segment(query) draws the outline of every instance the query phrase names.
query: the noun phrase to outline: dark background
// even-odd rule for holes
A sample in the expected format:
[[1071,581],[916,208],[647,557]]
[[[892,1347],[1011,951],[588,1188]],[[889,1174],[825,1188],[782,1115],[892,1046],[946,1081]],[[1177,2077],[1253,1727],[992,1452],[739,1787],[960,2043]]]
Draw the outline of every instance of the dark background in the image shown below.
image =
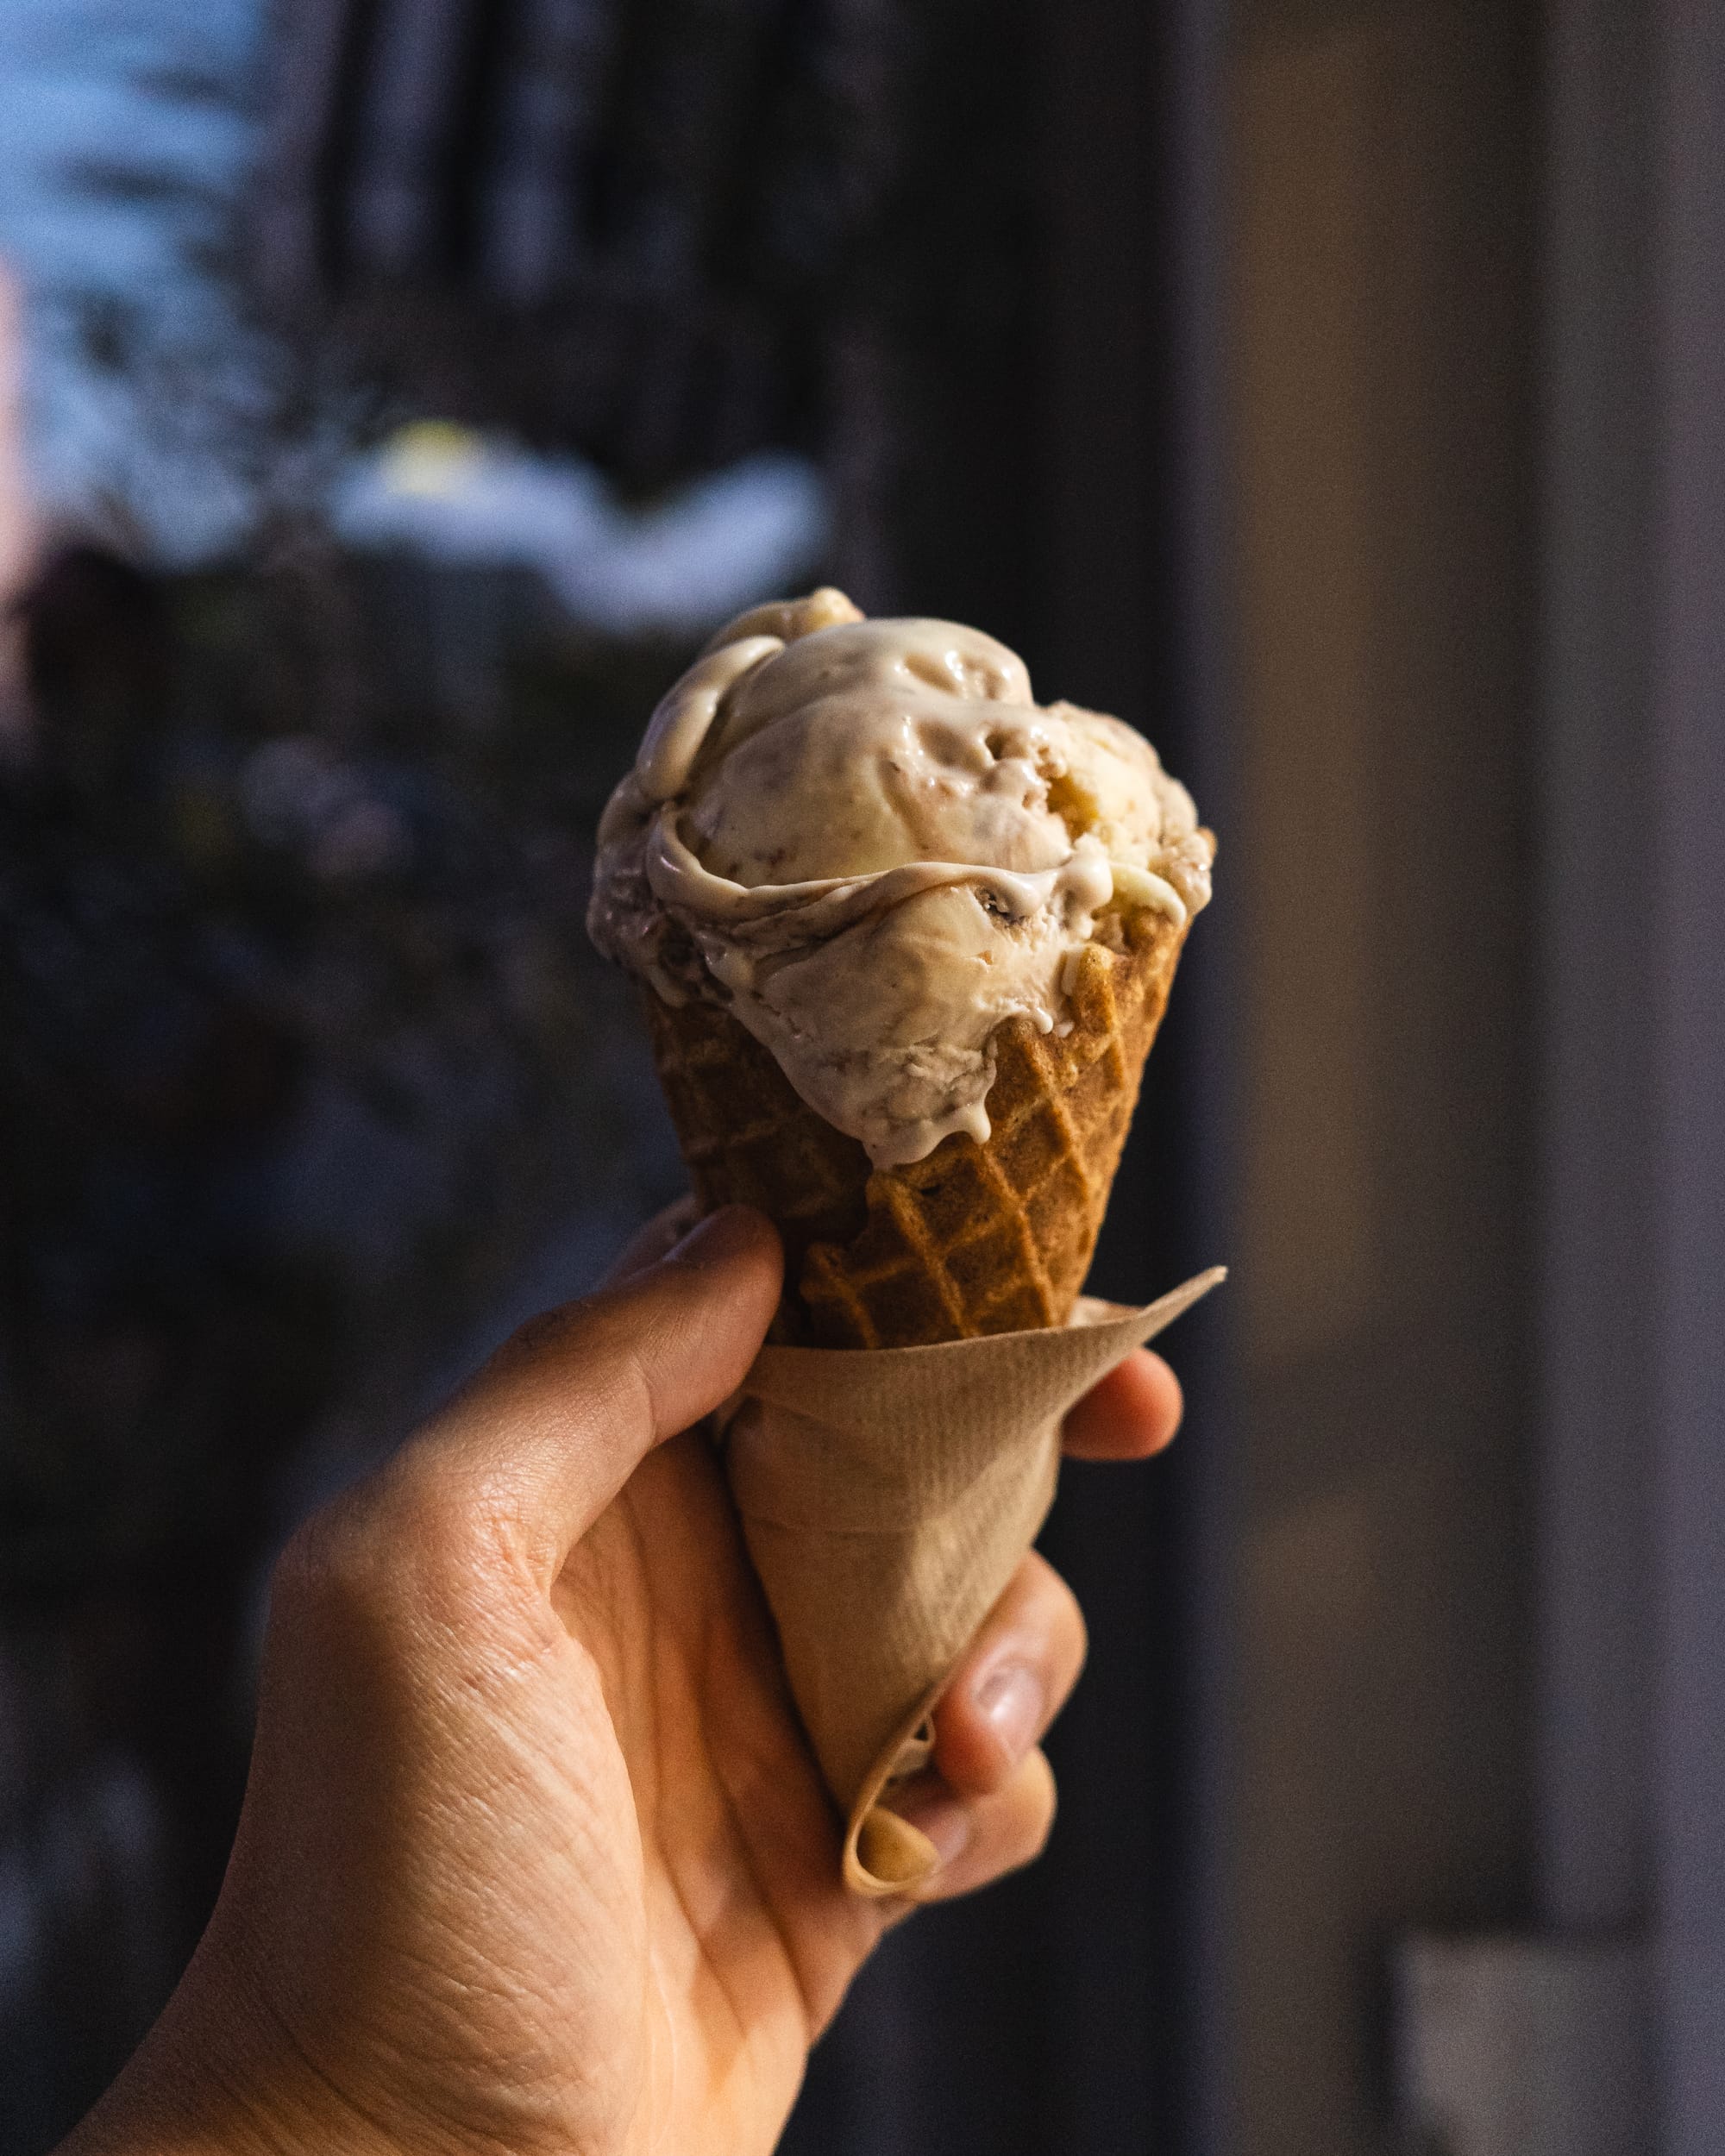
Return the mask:
[[[830,516],[799,581],[831,577],[866,607],[973,619],[1022,651],[1038,685],[1140,724],[1220,832],[1216,904],[1195,933],[1122,1171],[1093,1285],[1140,1299],[1220,1257],[1233,1277],[1169,1343],[1189,1406],[1174,1453],[1132,1475],[1070,1470],[1044,1542],[1085,1602],[1092,1662],[1052,1743],[1063,1810],[1046,1860],[968,1907],[925,1914],[888,1941],[815,2055],[787,2150],[1320,2156],[1496,2149],[1459,2115],[1419,2119],[1394,1977],[1415,1936],[1611,1946],[1637,2067],[1618,2152],[1717,2148],[1725,1971],[1721,1126],[1720,384],[1725,33],[1682,7],[1509,0],[290,0],[244,96],[256,146],[243,182],[190,205],[196,268],[225,297],[218,342],[160,348],[122,310],[84,304],[83,343],[154,414],[250,471],[260,508],[227,551],[188,567],[111,517],[38,530],[10,613],[0,909],[0,2149],[45,2151],[112,2074],[169,1988],[214,1896],[244,1774],[251,1668],[270,1553],[304,1507],[370,1462],[515,1319],[583,1286],[679,1172],[626,997],[580,932],[593,817],[698,627],[618,633],[560,605],[535,576],[354,549],[323,514],[331,463],[427,417],[588,458],[627,504],[652,504],[762,450],[819,467]],[[84,184],[144,201],[155,182],[116,156]]]

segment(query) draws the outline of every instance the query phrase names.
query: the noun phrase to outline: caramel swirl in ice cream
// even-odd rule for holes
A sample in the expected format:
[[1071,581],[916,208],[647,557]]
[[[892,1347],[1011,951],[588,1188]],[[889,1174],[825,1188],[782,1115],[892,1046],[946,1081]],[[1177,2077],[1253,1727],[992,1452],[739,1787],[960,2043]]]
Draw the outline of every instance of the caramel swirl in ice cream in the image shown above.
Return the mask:
[[695,995],[724,1004],[770,1050],[803,1099],[886,1168],[919,1159],[957,1130],[986,1140],[994,1028],[1020,1012],[1044,1032],[1063,1026],[1068,968],[1088,941],[1117,941],[1122,907],[1151,905],[1181,923],[1208,901],[1213,846],[1184,788],[1164,773],[1151,746],[1121,721],[1063,703],[1038,707],[1018,655],[980,630],[929,618],[865,620],[842,593],[825,588],[805,599],[755,609],[724,629],[656,710],[636,761],[602,818],[589,930],[601,950],[648,980],[673,1005]]

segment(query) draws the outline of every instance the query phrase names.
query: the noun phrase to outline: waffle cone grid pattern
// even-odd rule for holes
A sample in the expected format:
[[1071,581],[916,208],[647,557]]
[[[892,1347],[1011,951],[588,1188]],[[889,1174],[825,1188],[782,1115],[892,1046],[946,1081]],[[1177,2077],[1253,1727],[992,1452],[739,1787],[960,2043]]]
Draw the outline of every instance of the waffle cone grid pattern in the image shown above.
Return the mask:
[[1082,950],[1070,997],[1070,1032],[1043,1036],[1023,1017],[1005,1021],[994,1036],[997,1074],[986,1101],[992,1133],[984,1144],[955,1133],[919,1163],[874,1171],[861,1144],[829,1125],[792,1088],[770,1053],[723,1008],[695,1001],[672,1009],[649,991],[645,998],[656,1062],[698,1200],[706,1211],[730,1201],[755,1205],[772,1217],[786,1243],[787,1288],[773,1337],[797,1344],[860,1348],[911,1345],[1063,1324],[1087,1274],[1148,1054],[1166,1002],[1184,933],[1157,912],[1137,908],[1126,917],[1121,951],[1091,943]]

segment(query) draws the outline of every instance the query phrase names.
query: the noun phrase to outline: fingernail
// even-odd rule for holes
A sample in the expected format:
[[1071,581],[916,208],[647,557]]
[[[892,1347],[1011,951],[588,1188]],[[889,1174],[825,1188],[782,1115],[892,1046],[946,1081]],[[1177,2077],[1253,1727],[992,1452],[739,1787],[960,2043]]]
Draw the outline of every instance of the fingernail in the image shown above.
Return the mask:
[[1025,1664],[1009,1664],[991,1669],[977,1685],[972,1697],[977,1710],[1010,1760],[1015,1764],[1028,1753],[1040,1730],[1045,1710],[1046,1690],[1034,1672]]

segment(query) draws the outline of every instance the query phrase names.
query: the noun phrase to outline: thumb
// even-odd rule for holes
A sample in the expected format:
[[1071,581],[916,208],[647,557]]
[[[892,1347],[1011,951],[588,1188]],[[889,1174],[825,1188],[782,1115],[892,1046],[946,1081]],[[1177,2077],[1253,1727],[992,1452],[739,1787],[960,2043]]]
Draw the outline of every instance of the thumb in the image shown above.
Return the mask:
[[762,1214],[731,1206],[701,1221],[660,1261],[627,1280],[529,1322],[407,1448],[407,1470],[427,1475],[440,1487],[440,1498],[497,1530],[548,1587],[574,1546],[655,1444],[690,1426],[735,1391],[759,1350],[779,1300],[783,1263],[776,1233]]

